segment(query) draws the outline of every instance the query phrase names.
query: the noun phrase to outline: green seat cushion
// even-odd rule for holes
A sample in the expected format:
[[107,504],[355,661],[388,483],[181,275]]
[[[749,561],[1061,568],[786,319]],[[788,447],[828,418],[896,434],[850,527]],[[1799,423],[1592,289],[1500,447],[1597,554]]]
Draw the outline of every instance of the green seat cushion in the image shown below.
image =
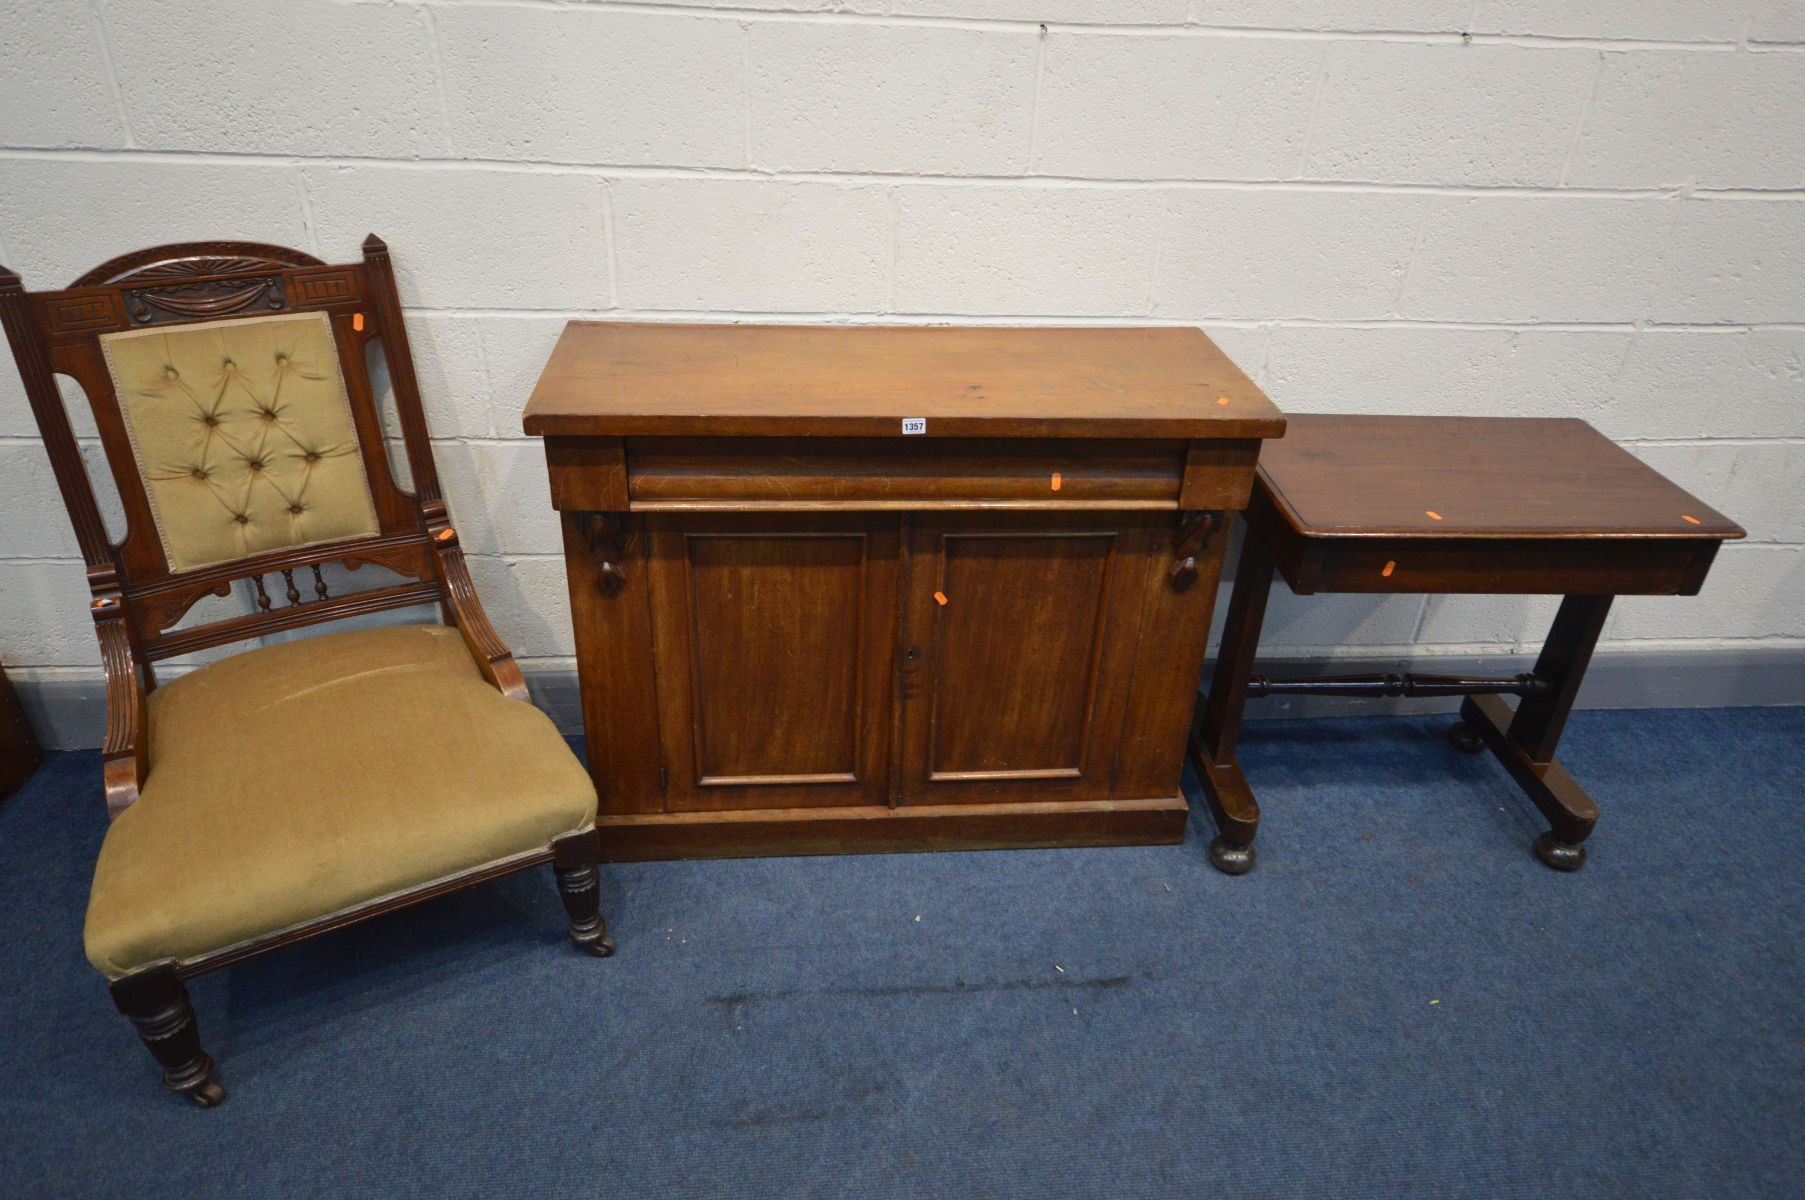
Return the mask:
[[158,961],[191,959],[515,855],[544,849],[557,837],[593,826],[598,801],[591,781],[548,717],[530,705],[505,698],[482,678],[456,630],[440,626],[405,626],[332,634],[254,650],[200,669],[153,692],[149,701],[149,770],[139,798],[108,829],[96,869],[85,928],[87,957],[110,978]]

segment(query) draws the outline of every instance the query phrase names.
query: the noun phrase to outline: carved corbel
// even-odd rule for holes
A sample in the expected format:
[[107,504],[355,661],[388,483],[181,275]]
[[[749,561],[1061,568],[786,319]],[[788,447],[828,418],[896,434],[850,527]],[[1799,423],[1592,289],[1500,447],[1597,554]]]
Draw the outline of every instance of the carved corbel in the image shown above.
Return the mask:
[[627,552],[624,533],[625,521],[623,514],[612,512],[584,512],[579,515],[579,525],[590,560],[595,566],[598,589],[603,596],[612,596],[619,593],[626,585],[623,562]]
[[531,703],[520,667],[489,621],[475,590],[454,527],[446,523],[436,522],[428,528],[434,561],[450,615],[483,676],[507,698]]
[[1197,578],[1198,560],[1211,537],[1223,524],[1223,513],[1218,510],[1189,510],[1180,512],[1180,521],[1175,535],[1174,558],[1169,574],[1173,587],[1181,591],[1187,589]]

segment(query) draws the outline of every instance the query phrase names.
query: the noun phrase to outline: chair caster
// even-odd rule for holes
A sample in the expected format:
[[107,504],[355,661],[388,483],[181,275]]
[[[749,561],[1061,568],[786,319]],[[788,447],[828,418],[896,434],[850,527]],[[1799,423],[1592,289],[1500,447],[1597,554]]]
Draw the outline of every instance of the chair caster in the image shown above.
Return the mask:
[[1475,755],[1485,749],[1485,744],[1478,734],[1464,722],[1455,722],[1448,730],[1447,735],[1450,742],[1456,749],[1466,754]]
[[615,953],[615,943],[604,929],[579,930],[573,927],[569,932],[570,940],[579,950],[597,957],[609,957]]
[[1579,870],[1588,861],[1585,845],[1565,843],[1555,838],[1552,832],[1545,832],[1535,840],[1534,849],[1537,856],[1545,865],[1557,871],[1570,872]]
[[196,1087],[186,1090],[182,1093],[191,1103],[201,1108],[215,1108],[224,1102],[225,1092],[222,1086],[216,1081],[210,1079]]
[[1233,876],[1244,875],[1254,867],[1256,858],[1252,843],[1239,845],[1227,841],[1219,835],[1208,846],[1208,857],[1211,864],[1224,873]]

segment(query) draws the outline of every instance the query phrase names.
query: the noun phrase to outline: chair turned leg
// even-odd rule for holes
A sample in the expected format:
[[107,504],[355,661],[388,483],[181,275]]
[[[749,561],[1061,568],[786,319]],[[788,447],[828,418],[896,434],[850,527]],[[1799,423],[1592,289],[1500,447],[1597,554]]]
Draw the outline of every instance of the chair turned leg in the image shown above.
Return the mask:
[[591,831],[581,834],[571,835],[554,843],[554,872],[560,895],[569,916],[568,937],[580,948],[599,957],[606,957],[615,953],[615,944],[607,932],[599,907],[599,849],[596,832]]
[[216,1107],[226,1096],[220,1084],[212,1078],[213,1060],[201,1050],[195,1015],[183,983],[172,967],[164,966],[121,977],[108,985],[117,1008],[133,1022],[141,1039],[163,1068],[164,1087],[203,1108]]

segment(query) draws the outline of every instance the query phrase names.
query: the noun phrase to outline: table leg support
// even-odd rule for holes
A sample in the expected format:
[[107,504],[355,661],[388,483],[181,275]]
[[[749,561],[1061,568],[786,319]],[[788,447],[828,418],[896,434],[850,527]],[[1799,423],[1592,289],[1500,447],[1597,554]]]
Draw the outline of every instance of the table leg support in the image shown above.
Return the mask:
[[1260,817],[1258,805],[1237,762],[1212,764],[1194,754],[1192,761],[1197,770],[1211,814],[1219,832],[1208,847],[1208,859],[1218,869],[1229,875],[1244,874],[1251,870],[1255,861],[1254,841]]
[[1586,862],[1585,842],[1598,820],[1598,806],[1553,757],[1609,609],[1612,597],[1566,596],[1534,670],[1537,675],[1557,682],[1552,692],[1525,698],[1513,713],[1499,695],[1472,695],[1464,699],[1460,712],[1464,727],[1495,755],[1550,823],[1550,830],[1536,839],[1535,850],[1541,861],[1555,870],[1576,871]]
[[1260,818],[1258,805],[1235,758],[1239,729],[1271,585],[1274,563],[1253,531],[1246,529],[1224,631],[1208,694],[1198,703],[1188,749],[1218,831],[1208,850],[1211,863],[1229,875],[1245,874],[1255,863],[1253,844]]

